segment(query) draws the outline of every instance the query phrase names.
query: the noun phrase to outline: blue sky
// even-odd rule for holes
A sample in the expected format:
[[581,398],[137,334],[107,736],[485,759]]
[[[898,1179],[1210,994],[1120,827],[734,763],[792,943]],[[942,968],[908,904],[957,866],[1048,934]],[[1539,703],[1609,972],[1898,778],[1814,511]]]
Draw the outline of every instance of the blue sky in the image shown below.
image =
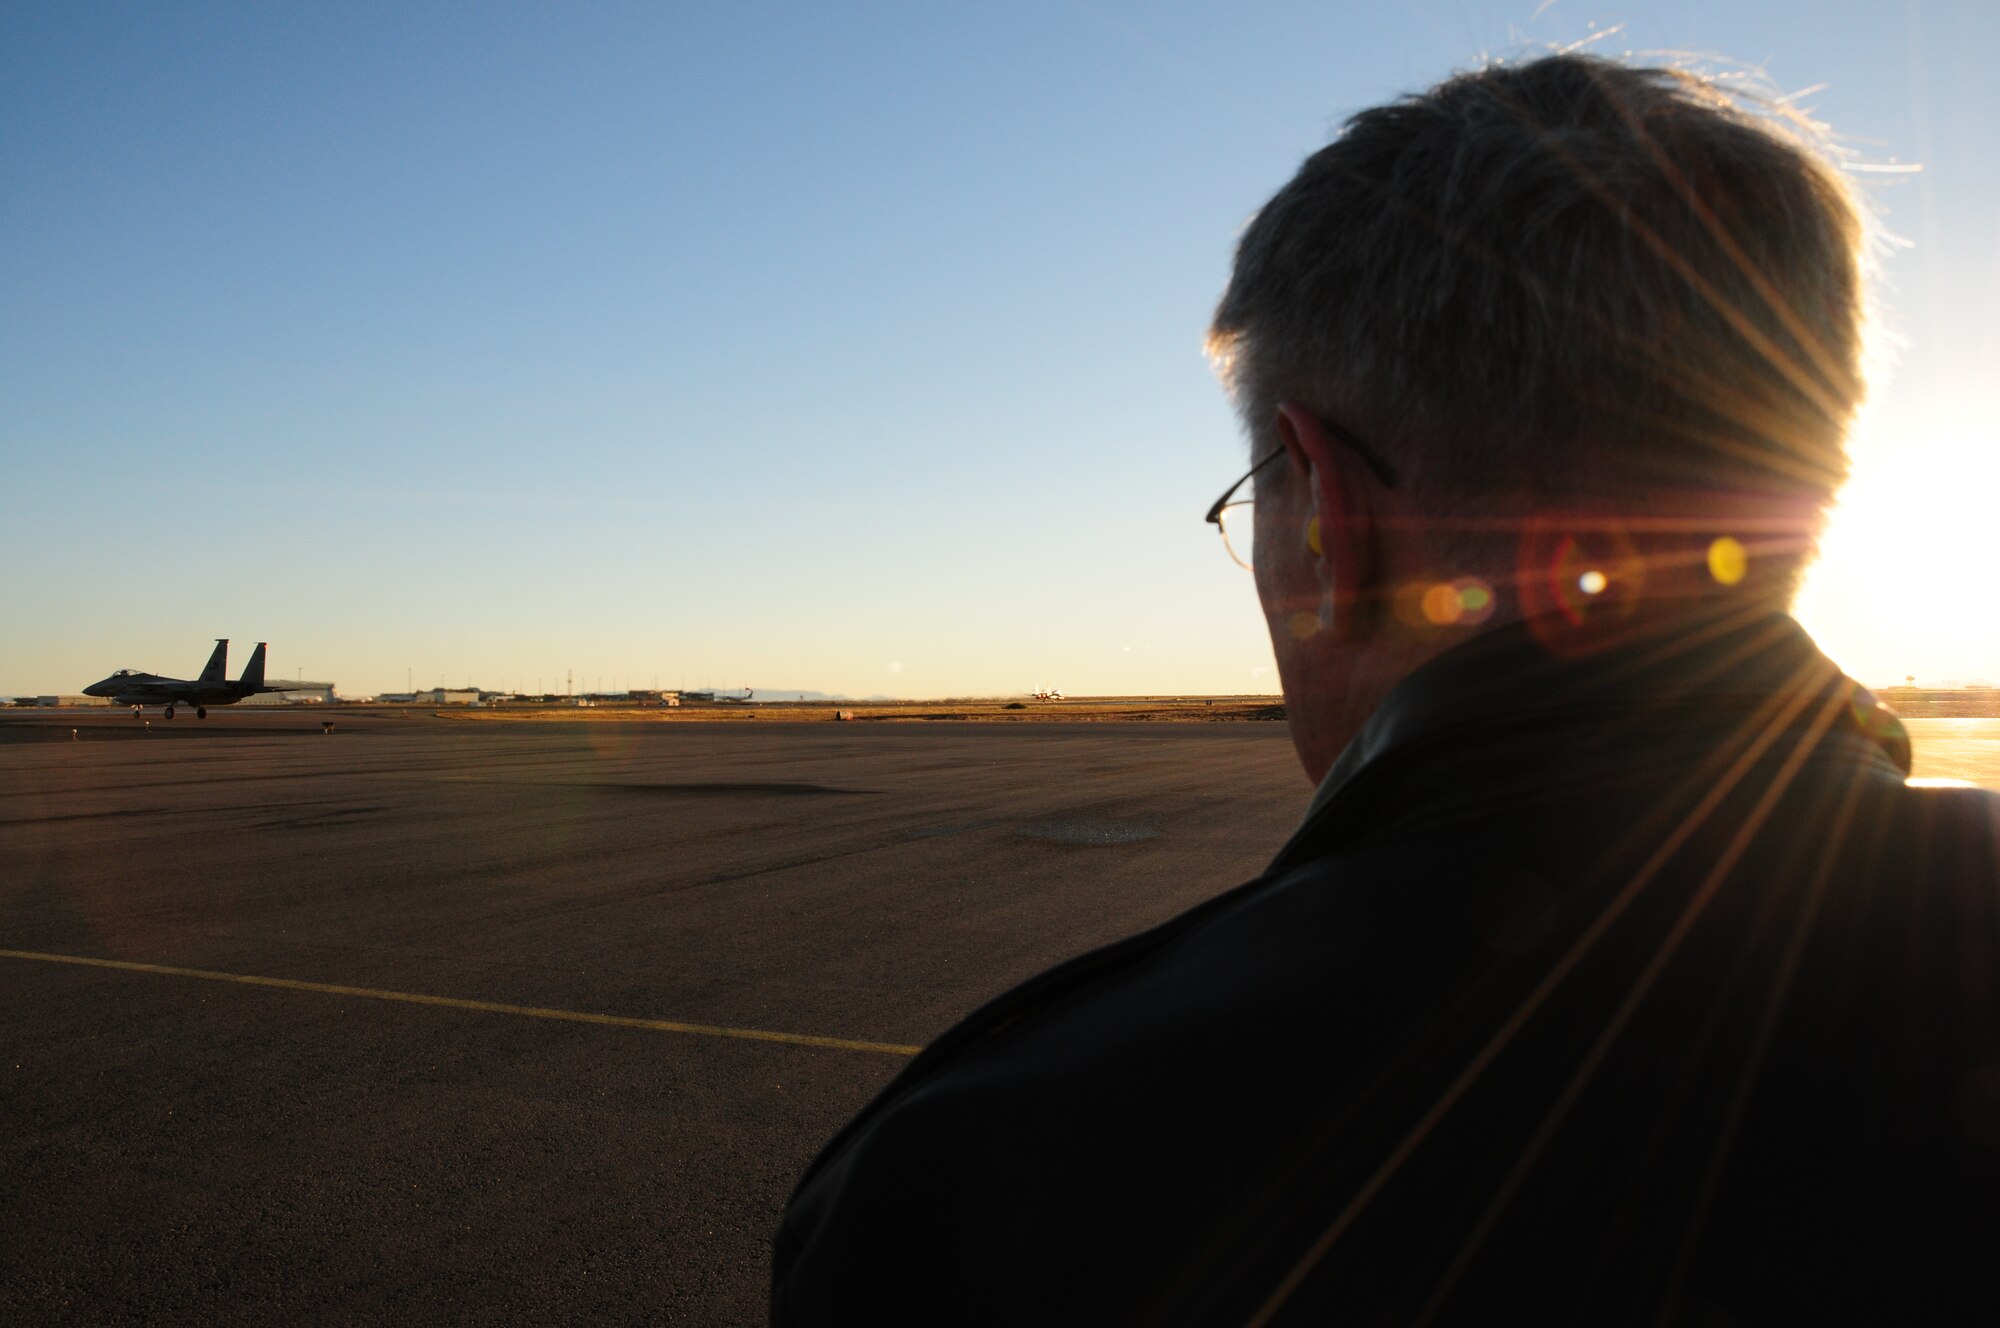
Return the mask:
[[1861,449],[1855,492],[1801,613],[1840,660],[1866,679],[2000,676],[2000,645],[1974,572],[1972,478],[1997,484],[1994,308],[2000,307],[2000,102],[1984,63],[2000,43],[2000,7],[1981,4],[1412,3],[1395,4],[302,6],[6,5],[0,23],[0,558],[13,573],[0,628],[0,693],[71,690],[121,665],[191,672],[214,636],[271,641],[273,670],[335,680],[350,694],[428,684],[744,685],[903,695],[1271,691],[1270,655],[1248,577],[1226,561],[1200,513],[1239,468],[1243,445],[1199,348],[1238,227],[1348,113],[1478,61],[1623,25],[1603,49],[1715,52],[1766,66],[1868,156],[1925,167],[1869,186],[1898,237],[1882,299],[1903,346]]

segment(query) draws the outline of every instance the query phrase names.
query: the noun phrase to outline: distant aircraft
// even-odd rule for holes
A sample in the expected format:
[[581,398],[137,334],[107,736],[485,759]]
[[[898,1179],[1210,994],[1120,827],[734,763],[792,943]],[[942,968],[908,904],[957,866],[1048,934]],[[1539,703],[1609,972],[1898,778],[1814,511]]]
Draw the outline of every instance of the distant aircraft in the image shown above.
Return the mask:
[[198,678],[192,681],[165,677],[125,668],[83,689],[83,695],[112,698],[117,705],[130,705],[136,718],[146,706],[164,706],[164,718],[173,719],[177,704],[194,704],[198,718],[205,718],[208,705],[230,705],[258,693],[284,690],[264,684],[266,643],[258,643],[238,682],[230,682],[226,677],[228,639],[217,639],[215,648]]
[[1059,690],[1051,689],[1044,689],[1032,693],[1032,699],[1043,701],[1061,700],[1063,695]]

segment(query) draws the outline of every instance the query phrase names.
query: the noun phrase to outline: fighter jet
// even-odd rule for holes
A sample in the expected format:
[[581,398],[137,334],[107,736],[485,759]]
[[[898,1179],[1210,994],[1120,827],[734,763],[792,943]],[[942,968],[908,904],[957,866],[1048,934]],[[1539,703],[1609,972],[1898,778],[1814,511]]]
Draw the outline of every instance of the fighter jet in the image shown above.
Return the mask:
[[164,718],[173,719],[177,703],[195,705],[197,718],[205,718],[208,705],[230,705],[256,693],[281,690],[264,684],[266,643],[258,643],[238,682],[226,679],[227,639],[217,639],[215,648],[199,677],[192,681],[165,677],[131,669],[120,669],[108,677],[83,689],[84,695],[113,698],[116,704],[131,706],[135,717],[141,715],[145,706],[162,705]]

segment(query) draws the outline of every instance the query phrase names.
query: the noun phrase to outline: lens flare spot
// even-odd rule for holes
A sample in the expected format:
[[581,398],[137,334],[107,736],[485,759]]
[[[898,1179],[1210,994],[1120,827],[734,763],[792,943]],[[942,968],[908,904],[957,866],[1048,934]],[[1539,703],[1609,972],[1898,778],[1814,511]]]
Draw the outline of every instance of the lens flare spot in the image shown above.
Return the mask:
[[1446,626],[1457,623],[1464,612],[1459,590],[1450,583],[1435,583],[1426,590],[1420,602],[1420,608],[1425,620],[1433,625]]
[[1577,582],[1578,589],[1585,595],[1594,596],[1604,591],[1608,584],[1608,579],[1602,571],[1591,568],[1580,575]]
[[1490,618],[1495,610],[1496,598],[1489,584],[1478,578],[1466,577],[1453,582],[1451,587],[1457,596],[1459,608],[1458,622],[1467,625],[1478,625]]
[[1724,536],[1715,540],[1709,547],[1707,555],[1707,564],[1711,575],[1715,581],[1725,586],[1734,585],[1743,580],[1748,571],[1748,556],[1745,547],[1733,537]]
[[1305,611],[1299,611],[1292,614],[1288,622],[1288,629],[1293,638],[1299,640],[1306,640],[1316,635],[1319,629],[1319,620],[1315,614]]

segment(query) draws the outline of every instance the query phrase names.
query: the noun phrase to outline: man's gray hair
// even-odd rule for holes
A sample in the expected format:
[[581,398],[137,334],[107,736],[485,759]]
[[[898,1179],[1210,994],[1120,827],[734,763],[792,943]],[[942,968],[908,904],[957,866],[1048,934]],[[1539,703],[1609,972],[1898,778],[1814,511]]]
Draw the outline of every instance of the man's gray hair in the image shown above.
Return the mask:
[[1862,218],[1845,177],[1778,108],[1745,104],[1715,82],[1687,73],[1564,53],[1456,76],[1423,93],[1356,114],[1335,141],[1312,156],[1246,228],[1209,344],[1261,451],[1279,402],[1292,399],[1371,437],[1410,475],[1412,487],[1454,506],[1477,507],[1482,493],[1680,503],[1705,490],[1825,506],[1846,475],[1844,433],[1861,395]]

